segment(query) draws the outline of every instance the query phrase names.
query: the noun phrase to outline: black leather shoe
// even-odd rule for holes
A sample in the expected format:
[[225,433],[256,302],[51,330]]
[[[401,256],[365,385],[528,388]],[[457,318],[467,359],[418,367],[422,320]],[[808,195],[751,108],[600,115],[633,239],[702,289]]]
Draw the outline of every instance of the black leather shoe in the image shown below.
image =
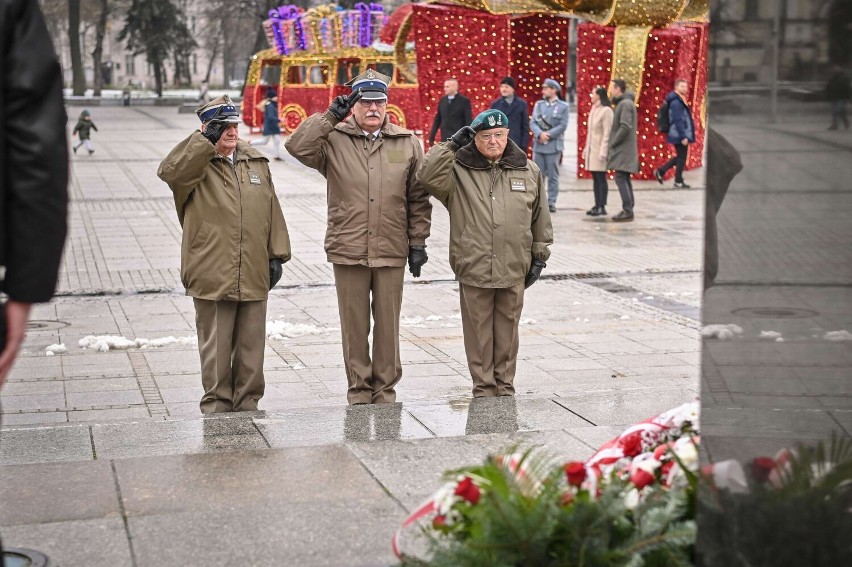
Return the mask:
[[596,216],[598,213],[598,208],[599,207],[595,206],[590,209],[586,211],[586,215],[592,216]]
[[664,182],[662,173],[657,169],[655,169],[653,173],[654,173],[654,176],[661,186]]
[[598,211],[596,216],[606,216],[607,214],[607,210],[606,212],[605,206],[600,206],[599,208],[598,206]]
[[675,188],[689,189],[690,187],[689,185],[684,182],[675,182],[674,185]]
[[626,222],[633,221],[634,217],[633,213],[626,211],[622,210],[621,212],[611,218],[615,222]]
[[554,205],[549,205],[549,212],[552,213],[556,213],[557,211],[556,206]]

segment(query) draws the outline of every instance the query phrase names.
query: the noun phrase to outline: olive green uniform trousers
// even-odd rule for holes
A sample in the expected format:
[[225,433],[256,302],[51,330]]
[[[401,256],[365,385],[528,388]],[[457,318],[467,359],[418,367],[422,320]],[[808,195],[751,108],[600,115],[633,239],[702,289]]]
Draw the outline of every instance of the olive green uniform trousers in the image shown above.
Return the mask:
[[[333,264],[340,318],[344,363],[348,381],[347,399],[350,405],[374,403],[395,403],[396,396],[394,388],[402,376],[399,341],[399,326],[402,298],[404,267],[384,267],[374,268],[361,265]],[[369,341],[371,312],[374,321],[373,330],[372,360],[370,354]]]
[[507,288],[482,288],[459,283],[459,287],[464,343],[468,366],[473,382],[473,397],[511,396],[515,392],[513,382],[516,370],[517,355],[519,347],[519,335],[518,330],[522,309],[525,289],[523,283]]
[[200,403],[202,413],[256,410],[265,388],[263,368],[266,333],[265,329],[267,301],[217,301],[194,298],[199,351],[201,362],[202,385],[205,391]]

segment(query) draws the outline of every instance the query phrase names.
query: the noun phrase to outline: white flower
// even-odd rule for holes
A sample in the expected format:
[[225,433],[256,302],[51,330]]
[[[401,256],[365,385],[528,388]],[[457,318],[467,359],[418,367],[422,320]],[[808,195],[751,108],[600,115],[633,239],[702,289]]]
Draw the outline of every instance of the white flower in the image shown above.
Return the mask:
[[698,460],[698,451],[693,440],[689,437],[682,437],[674,442],[673,451],[674,453],[683,464],[690,470],[697,470]]
[[744,471],[741,464],[735,460],[729,460],[718,462],[713,464],[712,469],[714,483],[718,489],[726,489],[733,493],[747,493],[749,490]]
[[624,501],[626,508],[631,510],[635,509],[638,505],[640,500],[640,495],[638,489],[634,488],[627,492],[624,496]]
[[439,515],[445,515],[449,514],[454,504],[461,499],[454,494],[457,486],[457,482],[450,482],[443,485],[435,494],[433,499],[435,503],[436,510]]

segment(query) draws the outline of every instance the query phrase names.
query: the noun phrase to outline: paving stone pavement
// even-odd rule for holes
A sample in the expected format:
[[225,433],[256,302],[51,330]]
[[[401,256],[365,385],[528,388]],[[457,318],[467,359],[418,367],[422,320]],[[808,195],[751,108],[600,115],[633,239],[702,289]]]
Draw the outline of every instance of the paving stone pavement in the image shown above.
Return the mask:
[[[256,565],[391,565],[389,538],[407,511],[439,486],[443,470],[481,461],[485,455],[516,443],[539,444],[563,458],[582,458],[631,423],[697,397],[699,391],[701,268],[704,193],[637,182],[637,221],[619,225],[582,214],[592,203],[590,181],[573,179],[574,156],[565,155],[552,258],[542,279],[526,295],[515,399],[471,400],[462,338],[457,289],[447,262],[448,215],[437,202],[423,279],[406,278],[400,338],[404,372],[396,404],[385,407],[347,408],[336,298],[322,246],[325,224],[324,179],[289,158],[270,164],[293,244],[294,257],[270,298],[268,319],[301,326],[291,337],[267,339],[265,367],[267,390],[257,413],[201,419],[197,405],[201,392],[197,348],[190,343],[102,352],[77,346],[88,335],[117,335],[132,339],[193,338],[195,312],[178,279],[180,231],[168,188],[156,178],[156,167],[166,152],[196,126],[194,118],[169,108],[97,108],[94,156],[72,156],[71,227],[56,300],[36,307],[20,360],[1,395],[3,429],[0,433],[0,529],[7,544],[40,548],[63,565],[203,565],[233,561]],[[223,533],[252,545],[209,546],[210,535]],[[68,353],[47,356],[45,348],[62,342]],[[700,190],[701,170],[687,173],[687,181]],[[618,194],[612,186],[609,209],[617,213]],[[573,147],[575,131],[569,130],[567,147]]]

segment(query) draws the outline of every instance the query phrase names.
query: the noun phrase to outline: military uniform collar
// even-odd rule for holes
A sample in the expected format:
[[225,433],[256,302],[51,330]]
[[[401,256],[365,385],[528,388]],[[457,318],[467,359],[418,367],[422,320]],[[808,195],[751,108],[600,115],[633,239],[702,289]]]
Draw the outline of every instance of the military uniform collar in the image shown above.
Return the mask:
[[[473,142],[456,151],[456,160],[462,165],[470,169],[488,170],[492,168],[492,161],[481,154]],[[526,169],[528,165],[526,154],[510,139],[502,156],[497,162],[498,166],[502,168],[515,169]]]

